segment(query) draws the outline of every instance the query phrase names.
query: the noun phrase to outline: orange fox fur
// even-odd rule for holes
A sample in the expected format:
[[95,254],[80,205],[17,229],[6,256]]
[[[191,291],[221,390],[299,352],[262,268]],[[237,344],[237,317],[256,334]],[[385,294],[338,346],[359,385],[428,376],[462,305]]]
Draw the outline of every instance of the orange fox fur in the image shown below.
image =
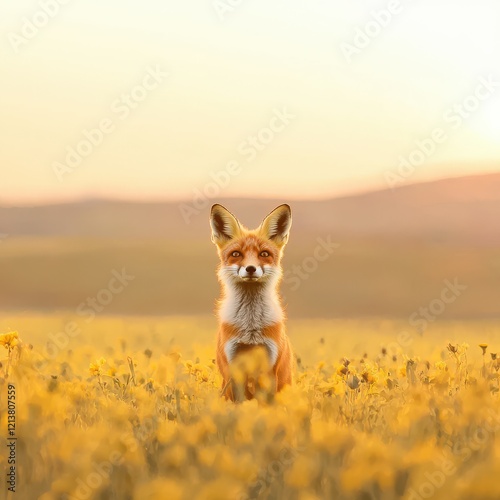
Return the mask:
[[281,260],[288,238],[292,220],[290,206],[280,205],[266,217],[256,230],[248,230],[222,205],[216,204],[211,209],[210,223],[212,230],[212,241],[216,244],[220,260],[218,275],[222,294],[218,306],[219,327],[216,350],[216,361],[223,378],[223,395],[232,400],[250,399],[262,393],[273,394],[292,382],[293,352],[284,325],[285,318],[278,290],[282,275]]

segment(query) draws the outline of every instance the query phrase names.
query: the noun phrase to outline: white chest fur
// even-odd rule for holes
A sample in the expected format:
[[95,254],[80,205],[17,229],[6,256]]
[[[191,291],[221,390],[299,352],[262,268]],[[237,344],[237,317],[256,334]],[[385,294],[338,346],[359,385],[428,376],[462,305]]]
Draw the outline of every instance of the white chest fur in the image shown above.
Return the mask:
[[238,344],[259,345],[265,345],[269,353],[272,366],[276,363],[278,352],[277,343],[263,335],[264,328],[283,321],[283,313],[275,288],[261,287],[255,289],[248,287],[229,287],[219,309],[219,318],[221,322],[234,326],[238,333],[235,337],[228,341],[224,347],[225,353],[229,363],[233,359]]

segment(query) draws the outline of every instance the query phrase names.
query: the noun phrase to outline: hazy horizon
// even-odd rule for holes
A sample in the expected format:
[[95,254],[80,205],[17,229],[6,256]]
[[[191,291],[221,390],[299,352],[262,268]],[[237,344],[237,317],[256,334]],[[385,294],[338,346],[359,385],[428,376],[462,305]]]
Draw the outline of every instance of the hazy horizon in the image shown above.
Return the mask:
[[[185,203],[189,204],[193,202],[193,197],[168,197],[152,196],[138,197],[122,195],[118,193],[102,194],[84,193],[78,196],[64,198],[38,197],[32,200],[28,199],[15,199],[4,198],[0,192],[0,207],[26,207],[59,205],[100,201],[107,202],[148,204],[163,203]],[[223,194],[214,198],[207,197],[203,198],[207,204],[215,203],[219,200],[238,199],[272,200],[283,199],[293,202],[323,201],[360,196],[392,189],[385,185],[365,185],[357,188],[346,189],[318,196],[311,196],[268,194],[261,196],[257,193],[243,194],[239,196]],[[396,186],[395,189],[437,182],[445,182],[449,180],[473,177],[481,177],[491,175],[500,174],[500,168],[485,170],[478,173],[450,175],[429,178],[407,183],[401,186]]]
[[0,32],[4,50],[4,76],[0,84],[3,115],[0,131],[2,138],[1,201],[12,203],[58,201],[92,197],[116,197],[136,199],[188,199],[207,188],[214,175],[228,177],[216,195],[226,197],[253,196],[301,198],[328,197],[386,187],[388,176],[403,170],[403,184],[471,173],[500,161],[500,69],[498,63],[500,35],[495,23],[500,13],[500,3],[489,0],[474,5],[464,1],[373,1],[368,6],[345,1],[335,3],[269,2],[262,0],[242,2],[221,12],[214,7],[218,2],[167,3],[154,0],[142,5],[96,1],[58,3],[50,15],[31,0],[7,1],[0,6]]

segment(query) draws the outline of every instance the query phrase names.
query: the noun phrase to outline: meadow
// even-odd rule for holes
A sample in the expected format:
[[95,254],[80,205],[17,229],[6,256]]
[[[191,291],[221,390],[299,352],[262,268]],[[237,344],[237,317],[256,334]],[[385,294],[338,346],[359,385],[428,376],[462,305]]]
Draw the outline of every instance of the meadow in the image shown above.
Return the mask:
[[[498,338],[500,327],[492,321],[435,322],[424,332],[411,331],[407,322],[380,319],[362,320],[290,320],[288,330],[298,358],[295,383],[266,404],[255,400],[235,405],[220,398],[220,379],[213,361],[215,318],[205,316],[168,317],[98,316],[91,320],[64,313],[48,315],[4,313],[0,325],[0,427],[2,437],[8,438],[8,393],[15,391],[15,427],[16,493],[8,492],[4,472],[0,497],[49,500],[70,499],[199,499],[208,500],[279,499],[302,500],[327,499],[499,499],[500,443],[497,437],[500,427]],[[7,470],[9,454],[1,453],[2,470]]]

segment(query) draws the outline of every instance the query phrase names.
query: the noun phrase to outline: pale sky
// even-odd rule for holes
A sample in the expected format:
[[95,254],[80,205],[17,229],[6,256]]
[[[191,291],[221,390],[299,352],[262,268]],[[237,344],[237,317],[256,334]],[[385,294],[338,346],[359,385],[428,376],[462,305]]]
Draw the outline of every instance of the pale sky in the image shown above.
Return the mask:
[[[4,0],[0,5],[0,28],[2,59],[0,85],[0,187],[0,202],[22,203],[102,196],[138,199],[191,199],[195,189],[213,198],[232,196],[270,196],[284,198],[323,197],[387,186],[387,172],[399,175],[402,183],[487,171],[500,171],[500,2],[496,0],[387,0],[383,1],[323,0],[200,0],[194,1],[84,0],[28,0]],[[398,174],[401,158],[413,158],[418,165],[410,173]],[[92,134],[98,145],[89,144],[84,133],[101,125],[106,132]],[[68,151],[82,150],[81,159],[69,164]],[[221,179],[215,189],[211,174]],[[221,174],[230,164],[231,173]]]

